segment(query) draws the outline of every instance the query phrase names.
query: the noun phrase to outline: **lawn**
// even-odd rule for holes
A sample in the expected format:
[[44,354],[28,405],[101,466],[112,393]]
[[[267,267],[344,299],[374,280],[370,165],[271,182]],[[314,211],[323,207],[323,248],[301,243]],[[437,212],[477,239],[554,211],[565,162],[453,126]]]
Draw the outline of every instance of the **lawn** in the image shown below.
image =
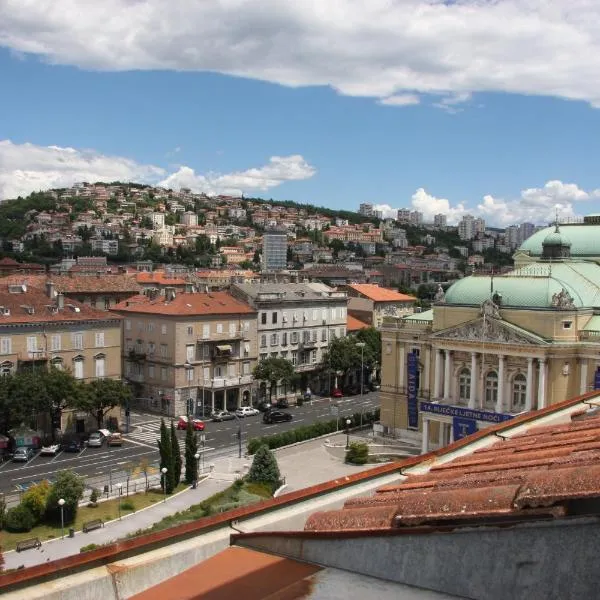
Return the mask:
[[[73,528],[77,531],[81,530],[84,522],[96,519],[101,519],[106,522],[119,517],[118,500],[113,499],[98,503],[96,507],[84,506],[79,508],[74,523],[65,526],[65,536],[69,528]],[[39,538],[42,542],[61,537],[61,526],[56,527],[52,525],[41,524],[34,527],[28,532],[15,533],[4,531],[0,531],[0,545],[4,551],[13,550],[19,541],[35,537]],[[161,489],[151,489],[145,493],[131,494],[127,497],[123,496],[121,500],[121,514],[124,515],[147,507],[162,500],[163,496]],[[174,493],[181,491],[190,486],[181,482]]]

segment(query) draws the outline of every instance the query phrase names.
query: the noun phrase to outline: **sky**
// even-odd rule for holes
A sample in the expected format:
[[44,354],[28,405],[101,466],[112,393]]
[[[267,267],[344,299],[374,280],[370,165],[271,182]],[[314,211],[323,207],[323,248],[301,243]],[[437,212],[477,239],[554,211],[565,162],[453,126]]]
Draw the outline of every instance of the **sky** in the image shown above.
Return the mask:
[[132,181],[215,194],[240,194],[354,210],[363,202],[373,203],[389,217],[400,207],[423,211],[426,222],[441,212],[454,224],[465,214],[481,215],[489,225],[501,227],[526,221],[540,223],[600,212],[599,140],[600,128],[600,3],[595,0],[369,0],[225,0],[206,2],[183,0],[108,0],[92,3],[70,0],[0,0],[0,200],[81,181]]

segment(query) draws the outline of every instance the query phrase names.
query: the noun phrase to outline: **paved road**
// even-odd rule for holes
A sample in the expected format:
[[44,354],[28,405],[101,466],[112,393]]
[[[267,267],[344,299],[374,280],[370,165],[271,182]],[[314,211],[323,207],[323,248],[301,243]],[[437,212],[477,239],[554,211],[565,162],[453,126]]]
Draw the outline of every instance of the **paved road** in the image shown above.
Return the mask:
[[[137,464],[145,458],[151,465],[158,460],[157,440],[159,436],[160,416],[132,412],[131,418],[132,432],[125,436],[123,447],[85,448],[80,454],[61,453],[55,457],[43,457],[38,454],[26,464],[8,462],[0,465],[0,492],[10,493],[25,489],[29,486],[44,479],[52,480],[56,472],[63,469],[70,469],[87,478],[101,478],[118,477],[128,463]],[[238,426],[242,427],[242,448],[243,452],[248,438],[275,433],[318,421],[333,419],[329,399],[317,399],[310,403],[290,409],[294,417],[291,422],[268,425],[263,424],[261,415],[242,419],[238,421],[214,422],[206,421],[205,458],[208,462],[238,446],[237,434]],[[338,399],[340,426],[343,430],[345,418],[355,412],[371,410],[378,406],[378,393],[371,393],[360,396]],[[177,433],[181,441],[182,451],[185,431]]]

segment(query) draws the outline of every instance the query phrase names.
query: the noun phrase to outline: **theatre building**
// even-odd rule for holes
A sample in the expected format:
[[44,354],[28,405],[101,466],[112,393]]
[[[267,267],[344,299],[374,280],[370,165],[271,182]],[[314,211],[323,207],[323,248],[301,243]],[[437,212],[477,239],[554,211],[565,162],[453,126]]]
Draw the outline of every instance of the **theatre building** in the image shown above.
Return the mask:
[[501,276],[470,276],[455,282],[444,294],[440,287],[432,310],[402,318],[386,317],[382,330],[381,425],[385,434],[421,440],[423,451],[438,448],[492,424],[510,419],[518,414],[551,405],[600,386],[600,265],[594,260],[582,260],[571,255],[571,242],[556,225],[545,234],[539,258]]

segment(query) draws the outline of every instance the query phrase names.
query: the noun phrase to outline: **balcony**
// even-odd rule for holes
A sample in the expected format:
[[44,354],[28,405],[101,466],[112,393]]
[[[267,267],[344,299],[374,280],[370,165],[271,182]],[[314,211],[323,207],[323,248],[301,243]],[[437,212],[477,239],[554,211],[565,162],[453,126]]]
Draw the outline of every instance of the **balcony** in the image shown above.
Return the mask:
[[44,350],[38,350],[36,351],[32,351],[22,352],[18,353],[18,360],[23,362],[27,362],[44,361],[48,360],[48,353]]
[[200,378],[198,381],[198,386],[207,389],[221,389],[239,387],[240,385],[244,385],[252,383],[253,379],[251,375],[243,375],[245,376],[226,377],[207,379]]
[[315,370],[323,366],[319,363],[309,364],[304,363],[306,364],[297,364],[294,368],[296,372],[306,372]]
[[227,360],[234,358],[233,348],[232,345],[226,344],[220,344],[215,346],[211,354],[211,357],[214,361]]
[[316,349],[319,343],[315,340],[304,340],[299,344],[299,348],[302,349],[309,350]]
[[145,379],[144,375],[140,373],[132,373],[124,377],[128,380],[137,383],[142,383],[146,380]]
[[146,353],[140,350],[136,349],[130,349],[127,356],[130,361],[134,362],[138,362],[145,361],[147,356]]

